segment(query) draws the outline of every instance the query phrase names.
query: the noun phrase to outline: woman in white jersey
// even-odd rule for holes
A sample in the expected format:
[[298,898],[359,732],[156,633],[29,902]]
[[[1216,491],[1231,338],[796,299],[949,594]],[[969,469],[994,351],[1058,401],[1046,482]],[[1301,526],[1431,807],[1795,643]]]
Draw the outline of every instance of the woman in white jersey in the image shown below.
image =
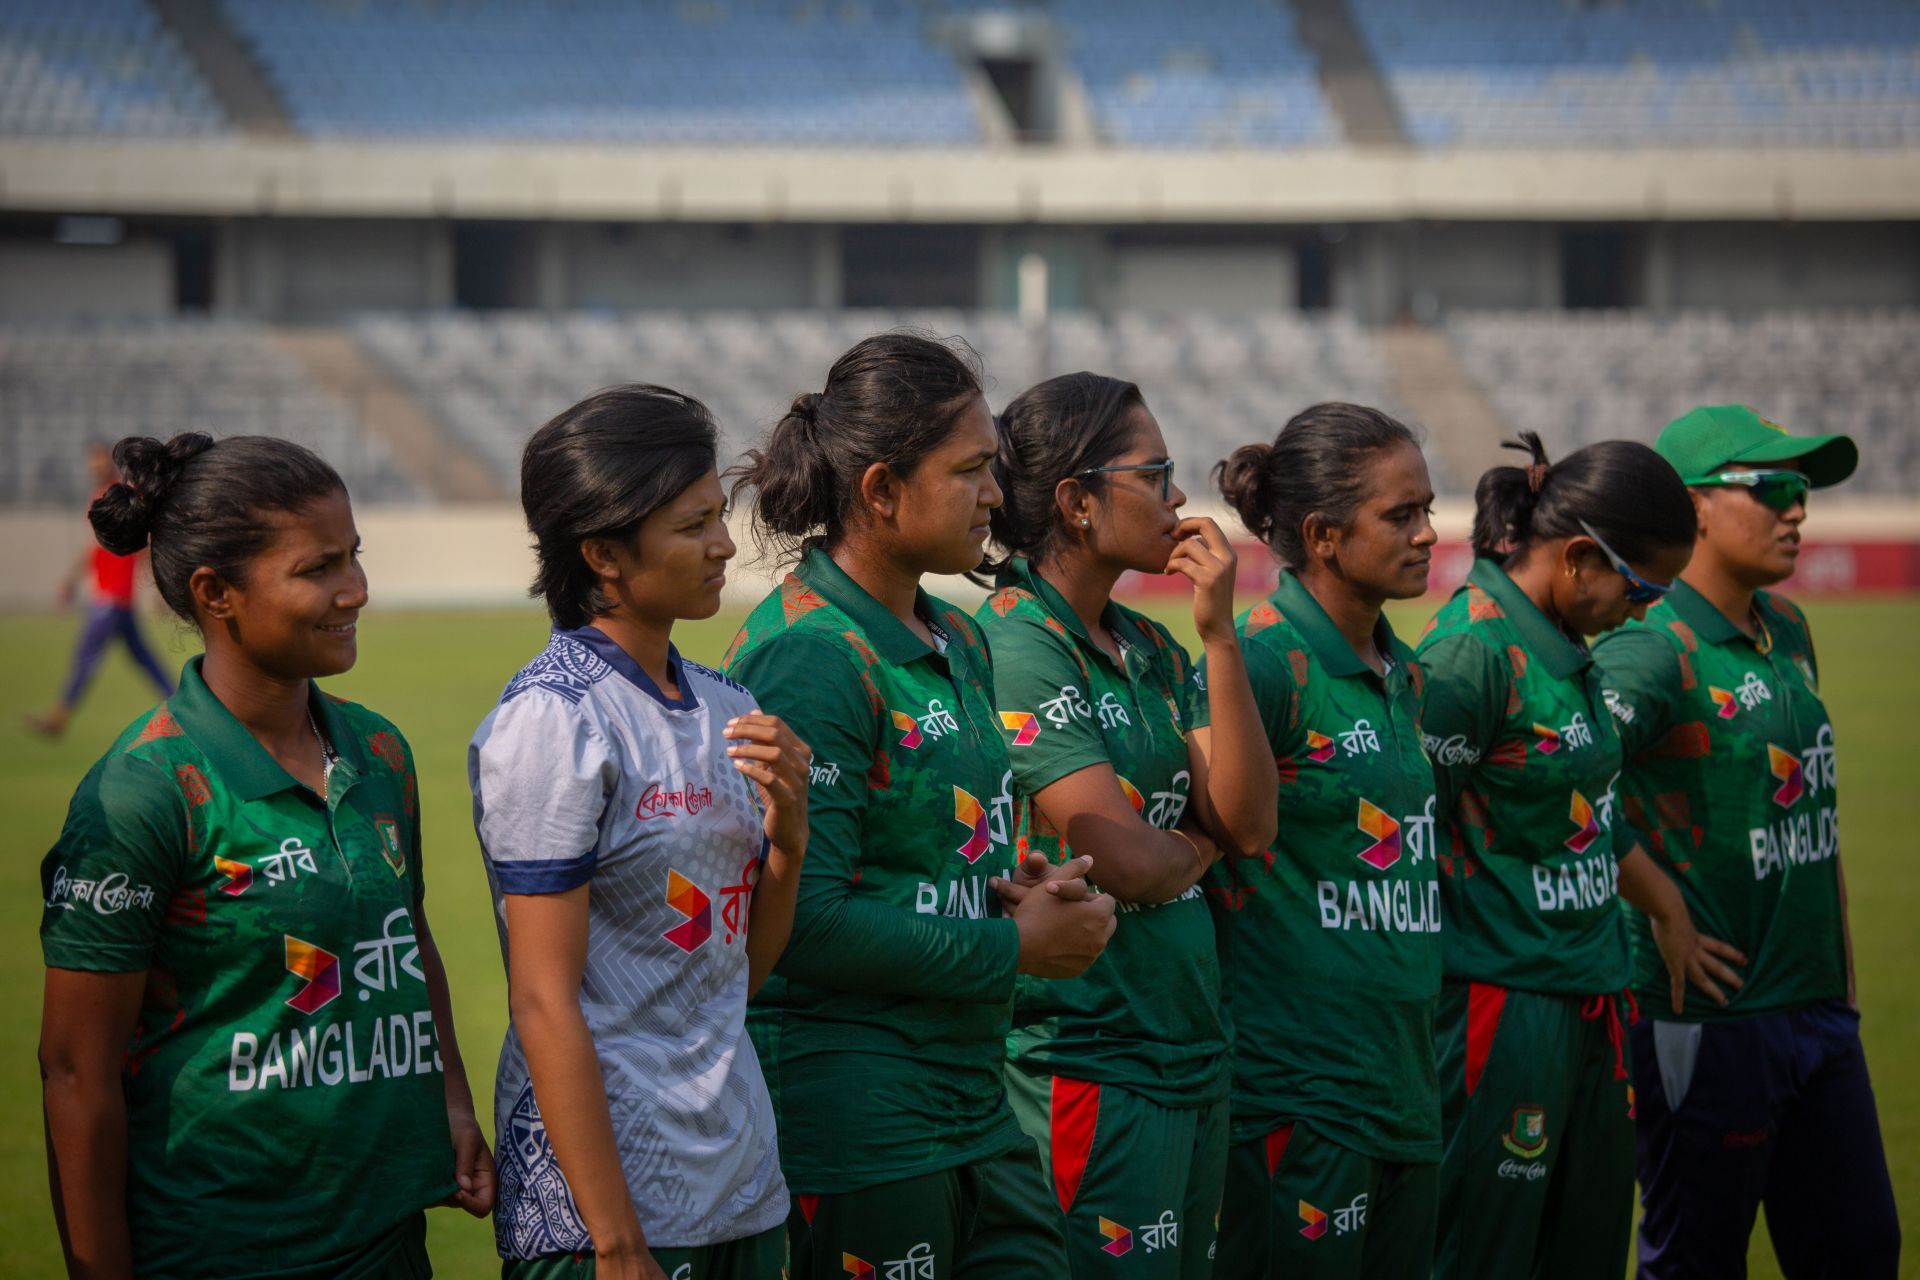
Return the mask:
[[631,385],[602,391],[558,415],[530,439],[522,460],[522,501],[539,557],[534,594],[544,597],[555,628],[546,649],[511,679],[468,751],[475,820],[494,897],[509,976],[511,1021],[496,1080],[496,1132],[503,1136],[496,1236],[505,1278],[774,1280],[782,1271],[788,1203],[766,1086],[744,1024],[747,1000],[786,946],[807,834],[808,749],[735,682],[679,656],[669,639],[675,621],[714,615],[733,545],[724,523],[712,417],[699,402],[659,386]]

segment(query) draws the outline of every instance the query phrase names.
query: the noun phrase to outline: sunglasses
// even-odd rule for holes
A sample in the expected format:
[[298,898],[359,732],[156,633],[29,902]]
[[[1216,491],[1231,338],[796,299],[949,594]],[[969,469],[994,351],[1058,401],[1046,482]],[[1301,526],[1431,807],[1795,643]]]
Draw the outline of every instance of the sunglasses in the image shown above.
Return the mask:
[[1160,473],[1160,498],[1165,502],[1170,496],[1175,464],[1171,458],[1162,462],[1105,466],[1091,468],[1075,473],[1076,478],[1102,474],[1129,472]]
[[1659,600],[1673,589],[1673,583],[1663,584],[1655,583],[1639,575],[1617,554],[1585,520],[1578,520],[1580,525],[1608,559],[1614,569],[1627,580],[1625,599],[1633,605],[1650,604]]
[[1784,512],[1797,504],[1805,502],[1811,487],[1810,478],[1798,471],[1788,470],[1723,471],[1695,483],[1697,487],[1720,487],[1737,486],[1746,488],[1756,499],[1777,512]]

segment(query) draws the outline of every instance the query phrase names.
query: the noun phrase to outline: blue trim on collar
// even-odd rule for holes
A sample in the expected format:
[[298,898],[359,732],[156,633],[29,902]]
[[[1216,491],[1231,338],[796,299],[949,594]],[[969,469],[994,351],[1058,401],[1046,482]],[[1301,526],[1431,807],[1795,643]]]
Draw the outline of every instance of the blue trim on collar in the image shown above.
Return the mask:
[[669,672],[682,695],[677,699],[668,698],[646,672],[621,646],[605,633],[591,626],[570,630],[556,629],[556,634],[565,636],[584,646],[608,664],[616,672],[668,710],[687,711],[698,709],[700,705],[697,695],[690,688],[685,668],[676,648],[669,643],[668,658]]

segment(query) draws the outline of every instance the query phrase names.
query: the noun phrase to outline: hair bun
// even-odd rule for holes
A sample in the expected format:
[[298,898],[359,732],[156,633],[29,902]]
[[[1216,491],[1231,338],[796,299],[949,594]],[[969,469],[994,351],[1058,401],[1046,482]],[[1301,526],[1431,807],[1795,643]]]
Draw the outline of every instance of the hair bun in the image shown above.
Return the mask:
[[112,457],[121,479],[108,487],[89,509],[89,520],[99,544],[115,554],[130,555],[148,547],[155,521],[165,506],[167,495],[187,464],[214,445],[213,437],[203,432],[181,433],[165,443],[151,437],[126,437],[113,446]]
[[818,408],[824,397],[820,392],[808,392],[795,397],[788,414],[810,427],[818,424]]

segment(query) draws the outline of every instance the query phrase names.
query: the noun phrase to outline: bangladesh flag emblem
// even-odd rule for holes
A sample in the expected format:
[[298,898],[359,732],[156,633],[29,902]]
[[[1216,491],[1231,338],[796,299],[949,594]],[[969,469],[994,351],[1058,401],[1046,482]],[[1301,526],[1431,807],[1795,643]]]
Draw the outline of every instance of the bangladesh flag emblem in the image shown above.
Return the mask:
[[1533,1159],[1543,1154],[1548,1145],[1545,1111],[1543,1107],[1527,1105],[1514,1109],[1509,1131],[1502,1136],[1502,1144],[1512,1153],[1525,1159]]
[[375,825],[381,839],[381,850],[388,864],[397,876],[404,876],[406,872],[405,852],[398,826],[392,818],[380,817],[375,819]]

